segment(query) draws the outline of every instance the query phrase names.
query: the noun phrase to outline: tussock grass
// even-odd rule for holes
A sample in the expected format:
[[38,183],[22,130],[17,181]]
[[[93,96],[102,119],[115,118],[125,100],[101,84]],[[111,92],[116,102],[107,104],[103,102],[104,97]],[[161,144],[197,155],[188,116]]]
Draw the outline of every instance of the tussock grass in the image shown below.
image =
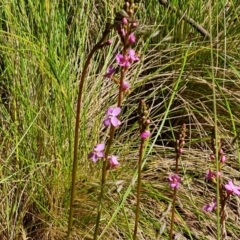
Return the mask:
[[[123,104],[122,126],[117,130],[113,150],[117,155],[121,156],[121,167],[109,175],[106,195],[100,228],[100,239],[131,239],[134,222],[136,195],[134,182],[137,165],[139,140],[138,141],[137,106],[138,99],[145,98],[150,110],[152,138],[147,149],[144,161],[141,206],[141,215],[138,239],[156,239],[156,233],[160,228],[162,232],[158,239],[168,239],[168,229],[170,221],[169,205],[171,201],[171,194],[166,178],[167,174],[172,171],[174,155],[173,143],[177,132],[182,123],[187,123],[186,149],[181,161],[180,174],[185,177],[178,196],[175,229],[179,239],[216,239],[216,219],[214,214],[206,214],[201,211],[202,206],[214,196],[214,188],[204,182],[204,173],[209,168],[210,138],[214,123],[213,100],[213,71],[216,94],[216,104],[218,124],[218,134],[229,157],[223,171],[225,179],[232,178],[239,182],[240,153],[239,155],[240,100],[239,9],[237,1],[229,1],[229,8],[225,8],[223,2],[182,1],[181,6],[175,1],[171,1],[172,6],[192,18],[208,31],[212,23],[214,46],[182,19],[182,15],[149,0],[139,2],[137,6],[137,14],[140,24],[137,34],[139,40],[136,47],[141,57],[141,62],[133,66],[127,79],[131,84],[131,92]],[[0,126],[1,147],[0,162],[0,238],[4,240],[19,239],[62,239],[66,238],[73,146],[73,132],[78,82],[86,55],[101,35],[102,28],[108,16],[113,18],[115,9],[119,9],[120,5],[113,1],[62,1],[58,2],[44,1],[14,1],[2,1],[0,8],[0,91],[1,95],[0,110],[1,117]],[[92,164],[87,159],[87,154],[94,144],[107,138],[106,131],[102,126],[102,121],[107,105],[115,103],[117,91],[108,80],[102,78],[108,65],[112,62],[118,50],[118,40],[116,36],[112,36],[114,42],[111,47],[96,54],[91,64],[85,87],[81,121],[77,194],[74,213],[74,227],[72,239],[91,239],[93,235],[99,190],[100,164]],[[239,208],[239,198],[232,198],[228,210],[227,230],[230,239],[236,239],[240,236],[238,224]],[[209,8],[212,13],[212,20],[208,16]],[[213,50],[213,65],[210,58]]]

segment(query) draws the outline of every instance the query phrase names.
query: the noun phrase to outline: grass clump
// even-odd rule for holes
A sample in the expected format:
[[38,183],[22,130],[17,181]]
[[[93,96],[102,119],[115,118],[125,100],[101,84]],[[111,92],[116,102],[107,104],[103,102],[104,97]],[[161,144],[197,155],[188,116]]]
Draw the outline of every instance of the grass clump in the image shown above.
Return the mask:
[[[144,150],[142,170],[137,239],[169,239],[173,197],[167,178],[175,169],[175,145],[181,125],[186,124],[186,133],[184,149],[178,164],[178,173],[181,177],[181,185],[178,189],[173,222],[173,235],[181,239],[235,239],[240,235],[237,220],[239,209],[239,198],[232,195],[225,206],[225,232],[220,232],[221,204],[217,207],[220,214],[203,212],[202,207],[216,198],[217,189],[219,200],[226,184],[232,178],[235,185],[239,185],[239,113],[240,89],[239,32],[238,1],[220,2],[182,1],[181,6],[175,1],[171,1],[167,7],[163,1],[156,2],[150,0],[136,2],[134,18],[138,19],[139,25],[135,31],[137,41],[134,46],[140,61],[130,67],[124,78],[132,86],[121,104],[121,125],[113,132],[114,141],[110,150],[119,157],[120,167],[108,173],[99,223],[97,239],[133,239],[137,197],[136,184],[140,140],[137,108],[140,99],[145,99],[149,112],[151,137]],[[52,2],[47,0],[37,1],[3,1],[0,7],[0,108],[1,120],[0,194],[1,204],[0,239],[66,239],[71,191],[70,187],[74,142],[74,127],[76,115],[78,86],[86,58],[93,47],[101,39],[106,21],[113,21],[124,3],[93,1],[68,1]],[[74,185],[76,192],[73,203],[72,239],[93,239],[100,193],[101,163],[95,164],[87,159],[95,143],[108,142],[108,130],[102,125],[107,107],[115,104],[119,94],[118,86],[109,79],[103,78],[108,66],[114,63],[116,55],[121,47],[121,41],[116,34],[111,33],[112,44],[96,53],[89,64],[83,91],[79,130],[76,181]],[[212,130],[214,129],[217,149],[222,148],[227,159],[221,169],[223,179],[216,186],[205,181],[205,172],[215,165],[211,162],[210,154],[214,153]],[[196,26],[205,30],[205,36]],[[189,24],[189,19],[195,20],[193,25]]]

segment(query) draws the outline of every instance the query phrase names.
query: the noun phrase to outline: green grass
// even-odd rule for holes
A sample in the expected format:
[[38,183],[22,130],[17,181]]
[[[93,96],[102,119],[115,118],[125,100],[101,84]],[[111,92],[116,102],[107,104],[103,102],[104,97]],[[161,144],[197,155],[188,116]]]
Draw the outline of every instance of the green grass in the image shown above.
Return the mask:
[[[184,239],[217,239],[216,217],[214,213],[206,214],[200,210],[214,196],[215,190],[204,183],[204,174],[210,165],[209,160],[212,127],[217,123],[217,133],[229,158],[223,170],[225,179],[232,178],[239,183],[240,157],[239,148],[240,106],[239,9],[237,1],[230,1],[231,7],[224,13],[224,2],[181,1],[181,7],[176,0],[171,2],[181,13],[165,8],[156,1],[149,0],[136,3],[136,16],[139,20],[140,25],[137,31],[138,40],[136,48],[142,60],[133,66],[126,77],[131,82],[131,92],[126,98],[123,104],[122,125],[117,129],[112,151],[120,157],[121,167],[111,173],[108,179],[109,185],[104,202],[103,212],[100,224],[100,239],[132,239],[134,224],[136,193],[135,185],[139,142],[138,136],[137,109],[139,99],[145,99],[150,111],[152,137],[146,149],[143,168],[140,221],[138,239],[155,239],[156,231],[161,228],[162,234],[159,239],[168,239],[170,219],[169,205],[173,196],[166,178],[168,174],[173,171],[174,161],[173,143],[183,122],[187,124],[187,135],[185,151],[181,161],[180,173],[184,179],[178,194],[178,201],[174,231]],[[30,1],[3,0],[0,6],[0,139],[1,150],[0,165],[0,238],[4,240],[19,239],[65,239],[67,233],[76,102],[79,80],[86,57],[101,35],[107,17],[114,18],[114,13],[122,7],[115,1]],[[88,153],[96,143],[107,139],[107,132],[101,124],[107,107],[115,104],[118,92],[116,86],[102,77],[120,47],[119,38],[112,34],[113,44],[95,55],[89,69],[84,90],[80,130],[76,204],[74,208],[74,215],[72,239],[92,239],[94,230],[100,186],[101,163],[93,164],[87,158]],[[230,239],[238,239],[239,233],[238,223],[234,220],[237,214],[239,199],[233,197],[228,207],[227,229]],[[203,37],[184,20],[181,14],[186,14],[212,34],[213,47],[208,39]],[[216,98],[212,97],[214,88]],[[219,43],[215,43],[218,35]]]

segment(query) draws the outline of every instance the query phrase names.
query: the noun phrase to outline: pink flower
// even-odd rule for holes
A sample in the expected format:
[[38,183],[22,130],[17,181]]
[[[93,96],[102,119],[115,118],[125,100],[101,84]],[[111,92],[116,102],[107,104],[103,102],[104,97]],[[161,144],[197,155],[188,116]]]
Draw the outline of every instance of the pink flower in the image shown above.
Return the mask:
[[221,172],[214,172],[210,169],[208,170],[207,170],[205,175],[205,179],[208,180],[212,181],[213,180],[217,177],[220,177],[221,176]]
[[205,179],[210,180],[214,179],[216,177],[216,173],[215,173],[209,169],[210,170],[207,170],[205,175]]
[[116,68],[114,68],[111,64],[107,69],[106,75],[105,73],[103,77],[108,78],[112,78],[112,77],[116,70]]
[[133,43],[135,43],[136,39],[135,35],[133,34],[135,33],[131,33],[129,36],[128,40],[130,44]]
[[126,81],[123,81],[122,88],[123,91],[125,91],[130,88],[130,84]]
[[125,57],[121,54],[117,54],[116,56],[116,60],[119,66],[128,67],[130,66],[130,63],[127,57]]
[[95,146],[92,152],[89,153],[88,158],[92,160],[93,162],[97,162],[99,158],[103,158],[104,157],[104,153],[103,151],[105,147],[105,145],[106,144],[103,143],[99,144],[95,145]]
[[108,157],[109,161],[110,168],[114,168],[120,165],[118,161],[116,156],[113,155]]
[[181,178],[176,174],[171,174],[171,176],[170,174],[168,178],[170,182],[170,187],[173,188],[178,188],[180,186]]
[[121,54],[117,54],[116,56],[116,60],[119,66],[127,67],[131,66],[129,65],[135,61],[139,61],[139,57],[138,57],[133,49],[129,49],[128,53],[125,56]]
[[210,212],[214,211],[217,207],[217,204],[215,199],[214,201],[206,205],[201,209],[208,212]]
[[227,191],[228,195],[234,194],[240,196],[240,187],[234,185],[232,181],[233,180],[229,180],[227,184],[224,185],[224,186]]
[[119,126],[121,123],[121,122],[117,117],[120,113],[121,112],[121,108],[119,107],[109,107],[107,110],[106,115],[107,113],[107,117],[103,122],[104,126],[106,126],[106,127],[110,125],[113,125],[115,127]]
[[151,134],[149,130],[147,130],[143,131],[140,135],[141,139],[147,139]]
[[139,61],[139,57],[136,55],[135,50],[131,49],[130,49],[128,53],[129,57],[129,58],[132,62],[135,61]]

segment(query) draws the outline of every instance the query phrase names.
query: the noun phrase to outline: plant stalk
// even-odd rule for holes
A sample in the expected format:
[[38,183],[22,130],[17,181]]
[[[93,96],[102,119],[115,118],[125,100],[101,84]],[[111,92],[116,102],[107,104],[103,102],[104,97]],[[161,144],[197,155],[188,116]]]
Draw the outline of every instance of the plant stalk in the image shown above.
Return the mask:
[[[102,211],[102,205],[104,194],[104,188],[106,181],[108,173],[107,166],[107,162],[110,149],[113,141],[115,129],[115,127],[111,125],[109,136],[110,136],[109,139],[105,153],[105,157],[103,162],[102,171],[101,190],[99,198],[98,212],[97,216],[95,229],[94,234],[94,240],[97,240],[98,233],[99,229],[99,225],[101,217]],[[122,101],[123,99],[122,86],[125,75],[126,69],[124,68],[121,69],[120,82],[118,98],[118,102],[117,107],[121,107]],[[127,50],[122,50],[125,51]]]
[[139,219],[140,203],[141,184],[141,170],[142,162],[144,147],[145,139],[142,139],[141,142],[139,153],[138,170],[138,178],[137,185],[138,183],[137,190],[137,200],[136,211],[135,222],[134,233],[133,240],[136,240],[137,238],[137,232]]
[[[177,188],[174,188],[173,198],[172,205],[172,211],[171,220],[170,229],[169,236],[169,240],[172,240],[173,233],[174,219],[175,213],[175,209],[177,194]],[[178,168],[180,156],[181,156],[180,153],[177,153],[176,156],[175,169],[175,173],[178,174]],[[177,147],[176,148],[177,150]]]
[[95,52],[105,46],[104,42],[107,38],[110,32],[110,28],[106,24],[106,28],[103,34],[103,36],[101,40],[95,45],[89,54],[85,64],[83,68],[83,70],[79,84],[79,89],[77,103],[76,120],[75,127],[74,148],[73,164],[72,171],[71,195],[70,204],[69,216],[68,225],[67,240],[69,240],[71,235],[73,218],[73,206],[75,198],[75,190],[76,192],[75,185],[76,181],[77,165],[78,150],[79,136],[80,116],[82,101],[83,89],[85,77],[91,60]]
[[98,212],[97,216],[95,229],[94,234],[94,240],[96,240],[98,235],[99,225],[101,217],[102,209],[102,205],[104,194],[104,189],[107,177],[107,172],[108,174],[107,167],[107,161],[110,149],[111,146],[113,141],[115,129],[115,127],[111,126],[110,131],[110,136],[109,140],[105,154],[105,157],[103,162],[102,171],[101,189],[100,195],[99,198]]

